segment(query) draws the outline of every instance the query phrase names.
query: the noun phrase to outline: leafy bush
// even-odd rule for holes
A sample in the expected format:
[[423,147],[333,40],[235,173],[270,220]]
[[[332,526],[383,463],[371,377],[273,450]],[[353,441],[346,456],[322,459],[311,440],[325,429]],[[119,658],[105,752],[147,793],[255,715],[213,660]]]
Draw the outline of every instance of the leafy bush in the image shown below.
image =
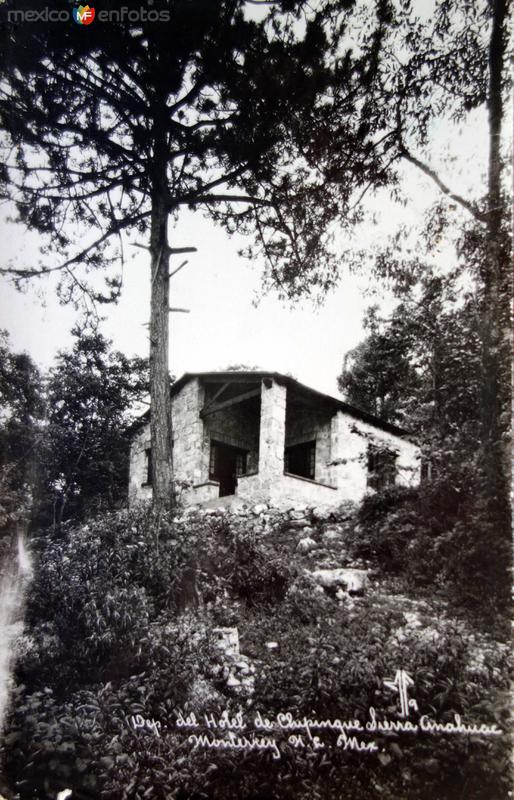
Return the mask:
[[465,469],[449,472],[415,489],[395,487],[365,498],[358,512],[358,524],[350,538],[357,556],[375,560],[383,572],[401,576],[405,584],[415,591],[422,587],[440,590],[453,602],[478,616],[485,626],[502,624],[507,620],[510,600],[509,543],[499,534],[489,513],[481,505],[476,474]]
[[[419,602],[373,590],[365,598],[336,600],[302,574],[280,528],[257,517],[191,513],[177,518],[139,509],[101,516],[80,527],[65,526],[61,534],[36,539],[37,573],[30,592],[28,626],[17,674],[18,686],[2,749],[6,774],[20,799],[53,797],[66,786],[78,796],[117,800],[219,798],[230,800],[324,799],[447,800],[460,795],[473,800],[508,796],[508,742],[505,737],[476,741],[460,737],[380,737],[381,753],[367,756],[330,746],[321,754],[291,747],[285,733],[277,736],[282,758],[274,760],[269,752],[191,749],[186,736],[173,726],[178,709],[199,714],[243,711],[251,718],[257,710],[271,718],[281,711],[320,718],[365,719],[371,706],[380,717],[397,717],[397,699],[382,682],[401,667],[414,676],[419,711],[446,722],[457,712],[467,719],[508,727],[504,709],[508,690],[507,650],[486,637],[471,634],[467,626],[448,617],[440,603]],[[255,667],[254,693],[246,694],[228,686],[223,659],[210,637],[213,626],[238,625],[242,651]],[[160,734],[134,729],[131,719],[136,714],[162,722]],[[415,495],[390,497],[389,517],[414,499]],[[367,507],[378,526],[380,500],[376,497]]]

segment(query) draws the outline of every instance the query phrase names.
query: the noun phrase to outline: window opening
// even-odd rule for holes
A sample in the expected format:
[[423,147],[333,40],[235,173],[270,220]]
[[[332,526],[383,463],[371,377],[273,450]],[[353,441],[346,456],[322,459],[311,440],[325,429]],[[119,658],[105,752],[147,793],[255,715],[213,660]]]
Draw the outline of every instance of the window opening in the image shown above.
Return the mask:
[[315,463],[316,441],[307,442],[290,446],[285,449],[284,458],[284,472],[310,479],[314,479],[315,475]]
[[375,444],[368,447],[367,460],[367,466],[368,472],[367,485],[377,491],[379,491],[394,485],[396,481],[396,467],[397,453],[386,448],[377,447]]

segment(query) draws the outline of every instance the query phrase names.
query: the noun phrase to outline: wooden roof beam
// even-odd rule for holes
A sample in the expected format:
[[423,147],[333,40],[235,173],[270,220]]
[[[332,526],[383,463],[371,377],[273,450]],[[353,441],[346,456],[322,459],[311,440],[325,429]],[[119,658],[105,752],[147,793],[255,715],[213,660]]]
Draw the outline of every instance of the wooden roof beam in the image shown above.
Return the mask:
[[210,403],[201,410],[200,415],[202,418],[223,409],[225,409],[242,402],[245,400],[255,397],[260,396],[261,392],[261,387],[248,391],[229,399],[215,404]]

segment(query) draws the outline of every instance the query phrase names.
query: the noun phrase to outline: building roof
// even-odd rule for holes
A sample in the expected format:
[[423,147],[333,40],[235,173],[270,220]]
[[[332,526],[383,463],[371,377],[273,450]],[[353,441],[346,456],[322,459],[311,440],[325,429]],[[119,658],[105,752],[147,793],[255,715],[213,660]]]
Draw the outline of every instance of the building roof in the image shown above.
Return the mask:
[[[347,403],[340,399],[321,392],[301,383],[290,376],[278,372],[245,370],[233,370],[229,371],[187,372],[171,385],[171,397],[176,396],[189,381],[197,378],[201,380],[212,381],[227,381],[236,377],[245,383],[259,382],[266,378],[271,379],[296,391],[301,394],[309,396],[325,404],[332,405],[335,410],[340,410],[354,418],[397,436],[407,437],[411,435],[408,431],[398,426],[383,420],[367,412],[361,410]],[[133,433],[149,419],[150,412],[146,411],[130,428],[128,434]]]

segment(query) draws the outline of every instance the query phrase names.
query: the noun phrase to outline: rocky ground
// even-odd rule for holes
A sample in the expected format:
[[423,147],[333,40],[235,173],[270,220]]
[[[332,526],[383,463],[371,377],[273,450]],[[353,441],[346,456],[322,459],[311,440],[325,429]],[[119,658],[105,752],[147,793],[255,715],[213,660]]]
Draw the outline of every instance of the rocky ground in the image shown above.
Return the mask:
[[[243,525],[246,531],[252,531],[259,537],[270,537],[273,542],[273,549],[288,553],[299,577],[312,583],[312,592],[328,595],[336,605],[356,610],[364,598],[383,607],[391,607],[391,613],[399,614],[404,622],[393,632],[398,644],[405,642],[413,633],[417,639],[435,642],[456,623],[454,613],[446,601],[439,596],[419,597],[409,595],[395,580],[384,574],[378,561],[358,559],[355,554],[355,543],[359,530],[355,504],[349,502],[335,509],[298,504],[290,508],[278,509],[263,503],[253,505],[233,497],[220,499],[217,503],[188,507],[174,518],[177,524],[187,526],[192,520],[201,521],[207,526],[217,527],[222,519],[227,527]],[[221,636],[220,645],[226,655],[226,685],[235,689],[240,685],[247,688],[253,685],[253,668],[239,652],[239,645],[228,644],[224,637],[233,635],[238,630],[227,628]],[[493,651],[500,649],[508,654],[508,646],[469,628],[470,658],[467,668],[470,678],[479,679],[487,671],[484,667]],[[267,644],[271,647],[279,645],[271,642]]]

